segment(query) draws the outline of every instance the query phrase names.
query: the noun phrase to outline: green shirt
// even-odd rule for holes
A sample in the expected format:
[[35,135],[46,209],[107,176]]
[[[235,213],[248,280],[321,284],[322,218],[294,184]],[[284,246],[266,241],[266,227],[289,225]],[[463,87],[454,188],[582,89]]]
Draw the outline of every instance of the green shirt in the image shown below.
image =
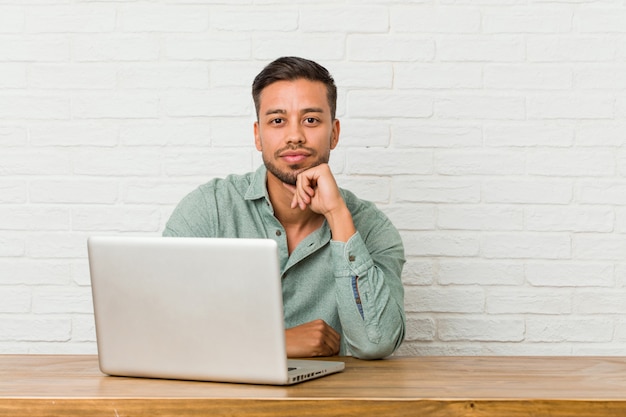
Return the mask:
[[326,222],[302,241],[289,256],[285,230],[274,215],[266,187],[266,168],[262,166],[255,172],[212,180],[188,194],[179,204],[171,216],[163,232],[163,236],[196,237],[272,238],[278,243],[284,305],[285,327],[289,328],[321,318],[341,334],[341,355],[352,355],[365,359],[383,358],[394,352],[403,341],[405,330],[401,273],[404,262],[404,250],[399,233],[384,214],[371,203],[358,199],[351,191],[340,190],[351,213],[357,231],[347,243],[332,240],[330,228]]

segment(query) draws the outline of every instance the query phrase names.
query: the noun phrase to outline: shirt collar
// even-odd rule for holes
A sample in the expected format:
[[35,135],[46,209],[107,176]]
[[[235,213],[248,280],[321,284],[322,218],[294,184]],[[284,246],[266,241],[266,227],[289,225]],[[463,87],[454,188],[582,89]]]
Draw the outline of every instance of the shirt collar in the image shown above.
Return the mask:
[[261,165],[253,174],[251,182],[245,194],[245,200],[254,200],[264,198],[269,202],[269,195],[267,191],[267,171],[265,165]]

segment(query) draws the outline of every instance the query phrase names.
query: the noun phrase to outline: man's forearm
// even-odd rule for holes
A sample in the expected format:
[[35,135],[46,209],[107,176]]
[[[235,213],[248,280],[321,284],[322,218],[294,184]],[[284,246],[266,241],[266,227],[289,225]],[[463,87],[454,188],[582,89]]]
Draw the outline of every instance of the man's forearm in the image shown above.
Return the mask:
[[333,252],[335,259],[335,272],[338,308],[346,345],[352,354],[360,358],[371,359],[381,358],[390,355],[400,344],[404,336],[403,291],[398,268],[394,268],[391,259],[395,259],[396,255],[401,256],[401,247],[378,255],[379,261],[387,264],[386,269],[376,265],[359,234],[355,234],[347,244],[337,241],[332,242]]
[[353,222],[352,216],[348,208],[344,205],[341,209],[339,209],[334,212],[330,212],[325,215],[327,221],[330,228],[333,240],[346,243],[356,232],[356,229]]

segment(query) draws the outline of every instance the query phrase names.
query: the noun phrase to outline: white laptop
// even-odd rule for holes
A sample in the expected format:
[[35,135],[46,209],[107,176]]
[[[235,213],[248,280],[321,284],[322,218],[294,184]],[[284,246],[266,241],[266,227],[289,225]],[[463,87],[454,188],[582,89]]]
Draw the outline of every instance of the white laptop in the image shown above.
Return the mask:
[[281,385],[292,384],[343,370],[344,362],[312,360],[287,360],[285,342],[282,296],[276,241],[266,239],[241,239],[95,236],[88,239],[88,250],[96,328],[99,363],[102,372],[109,375],[211,381]]

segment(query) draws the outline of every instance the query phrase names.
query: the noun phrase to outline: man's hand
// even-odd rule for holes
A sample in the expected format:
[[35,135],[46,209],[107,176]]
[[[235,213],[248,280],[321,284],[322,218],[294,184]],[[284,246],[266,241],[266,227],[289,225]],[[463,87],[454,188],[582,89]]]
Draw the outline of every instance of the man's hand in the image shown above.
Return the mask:
[[319,319],[285,330],[286,338],[287,356],[293,358],[324,356],[332,356],[339,354],[340,344],[340,335],[330,326],[324,321]]
[[292,209],[299,208],[304,211],[308,206],[314,212],[323,215],[326,219],[333,235],[333,239],[345,242],[356,232],[353,222],[351,214],[347,207],[328,164],[321,164],[300,173],[297,177],[297,181],[295,186],[287,184],[283,185],[294,193],[291,205]]
[[291,204],[291,208],[299,207],[303,211],[308,205],[312,211],[325,216],[330,212],[345,205],[333,175],[328,164],[321,164],[300,173],[297,177],[297,182],[295,186],[285,184],[294,194]]

